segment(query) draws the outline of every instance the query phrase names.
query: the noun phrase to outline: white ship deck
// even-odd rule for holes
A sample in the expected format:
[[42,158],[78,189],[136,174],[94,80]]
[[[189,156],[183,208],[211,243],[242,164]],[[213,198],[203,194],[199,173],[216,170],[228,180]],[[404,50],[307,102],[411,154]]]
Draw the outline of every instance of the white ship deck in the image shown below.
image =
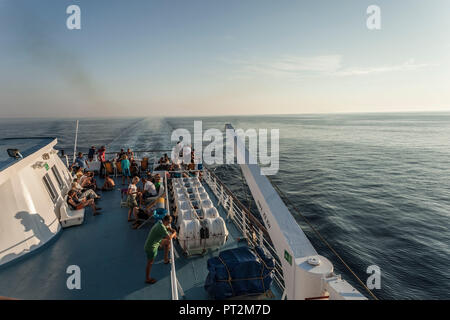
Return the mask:
[[[152,277],[159,279],[156,284],[151,285],[144,283],[146,258],[143,247],[152,224],[148,224],[140,229],[133,230],[127,220],[127,208],[120,208],[120,191],[101,192],[102,198],[97,204],[103,208],[101,216],[94,217],[88,208],[83,225],[63,229],[51,242],[36,251],[0,267],[0,296],[5,296],[22,299],[172,299],[171,292],[170,266],[163,263],[163,251],[159,252],[152,269]],[[206,263],[209,258],[218,254],[218,251],[209,252],[205,255],[186,258],[181,253],[181,249],[175,242],[176,256],[175,263],[177,277],[185,294],[184,299],[208,299],[207,293],[203,287],[208,272]],[[66,285],[67,277],[66,268],[70,265],[78,265],[81,270],[81,290],[69,290]],[[227,221],[227,227],[230,234],[223,250],[245,245],[246,241],[238,241],[237,238],[242,238],[242,234],[233,223]],[[223,208],[217,204],[217,199],[209,188],[204,184],[211,199],[222,217],[227,218]],[[274,280],[271,289],[275,299],[280,299],[281,293]],[[121,177],[115,180],[120,188]],[[98,185],[102,180],[98,179]]]

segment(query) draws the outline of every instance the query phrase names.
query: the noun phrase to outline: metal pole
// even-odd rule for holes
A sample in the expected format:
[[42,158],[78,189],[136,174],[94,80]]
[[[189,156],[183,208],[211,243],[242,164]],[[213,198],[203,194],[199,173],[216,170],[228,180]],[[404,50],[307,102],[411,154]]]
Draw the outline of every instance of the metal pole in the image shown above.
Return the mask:
[[77,120],[76,123],[76,130],[75,137],[74,148],[73,159],[73,163],[75,163],[76,155],[77,142],[78,130],[79,120]]

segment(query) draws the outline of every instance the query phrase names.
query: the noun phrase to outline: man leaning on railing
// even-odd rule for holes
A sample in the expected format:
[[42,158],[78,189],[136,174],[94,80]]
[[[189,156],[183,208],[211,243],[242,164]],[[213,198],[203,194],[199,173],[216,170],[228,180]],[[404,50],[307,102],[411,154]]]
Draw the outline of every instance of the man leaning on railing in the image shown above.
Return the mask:
[[171,228],[172,217],[170,215],[166,215],[163,219],[155,224],[150,231],[145,244],[144,249],[146,253],[147,257],[146,274],[146,278],[145,282],[150,284],[154,284],[157,280],[150,277],[152,265],[160,247],[164,247],[164,264],[169,264],[170,262],[168,255],[169,255],[171,239],[176,238],[176,231]]

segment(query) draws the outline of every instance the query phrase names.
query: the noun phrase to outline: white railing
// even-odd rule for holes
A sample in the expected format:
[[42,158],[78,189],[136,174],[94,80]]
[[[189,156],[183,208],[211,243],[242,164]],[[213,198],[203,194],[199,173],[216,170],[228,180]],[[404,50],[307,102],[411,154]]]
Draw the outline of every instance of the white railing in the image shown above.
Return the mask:
[[228,212],[227,218],[231,220],[249,243],[254,246],[259,246],[271,253],[275,260],[274,280],[283,292],[285,287],[282,269],[278,256],[272,244],[268,233],[266,229],[262,224],[234,195],[226,186],[212,171],[206,168],[203,171],[204,180],[212,191],[225,211]]
[[[179,288],[183,296],[183,291],[181,290],[181,286],[180,286],[176,275],[175,260],[174,247],[172,239],[170,239],[170,251],[171,269],[170,273],[171,281],[171,290],[172,300],[178,300],[179,298]],[[170,215],[170,204],[168,196],[169,192],[168,191],[168,187],[167,176],[164,176],[165,192],[165,194],[167,209],[168,214]]]

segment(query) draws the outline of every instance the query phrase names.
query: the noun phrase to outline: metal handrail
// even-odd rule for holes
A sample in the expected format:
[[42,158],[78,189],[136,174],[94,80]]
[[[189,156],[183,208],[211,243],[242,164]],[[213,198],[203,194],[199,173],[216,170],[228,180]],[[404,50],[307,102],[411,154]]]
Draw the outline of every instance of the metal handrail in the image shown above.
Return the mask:
[[[174,248],[172,239],[170,239],[170,249],[171,269],[170,273],[171,279],[171,286],[172,300],[177,300],[179,299],[178,294],[178,282],[176,274],[175,261]],[[170,215],[170,204],[168,196],[169,192],[168,191],[168,187],[167,176],[164,176],[165,188],[166,191],[165,194],[167,209],[168,214]]]

